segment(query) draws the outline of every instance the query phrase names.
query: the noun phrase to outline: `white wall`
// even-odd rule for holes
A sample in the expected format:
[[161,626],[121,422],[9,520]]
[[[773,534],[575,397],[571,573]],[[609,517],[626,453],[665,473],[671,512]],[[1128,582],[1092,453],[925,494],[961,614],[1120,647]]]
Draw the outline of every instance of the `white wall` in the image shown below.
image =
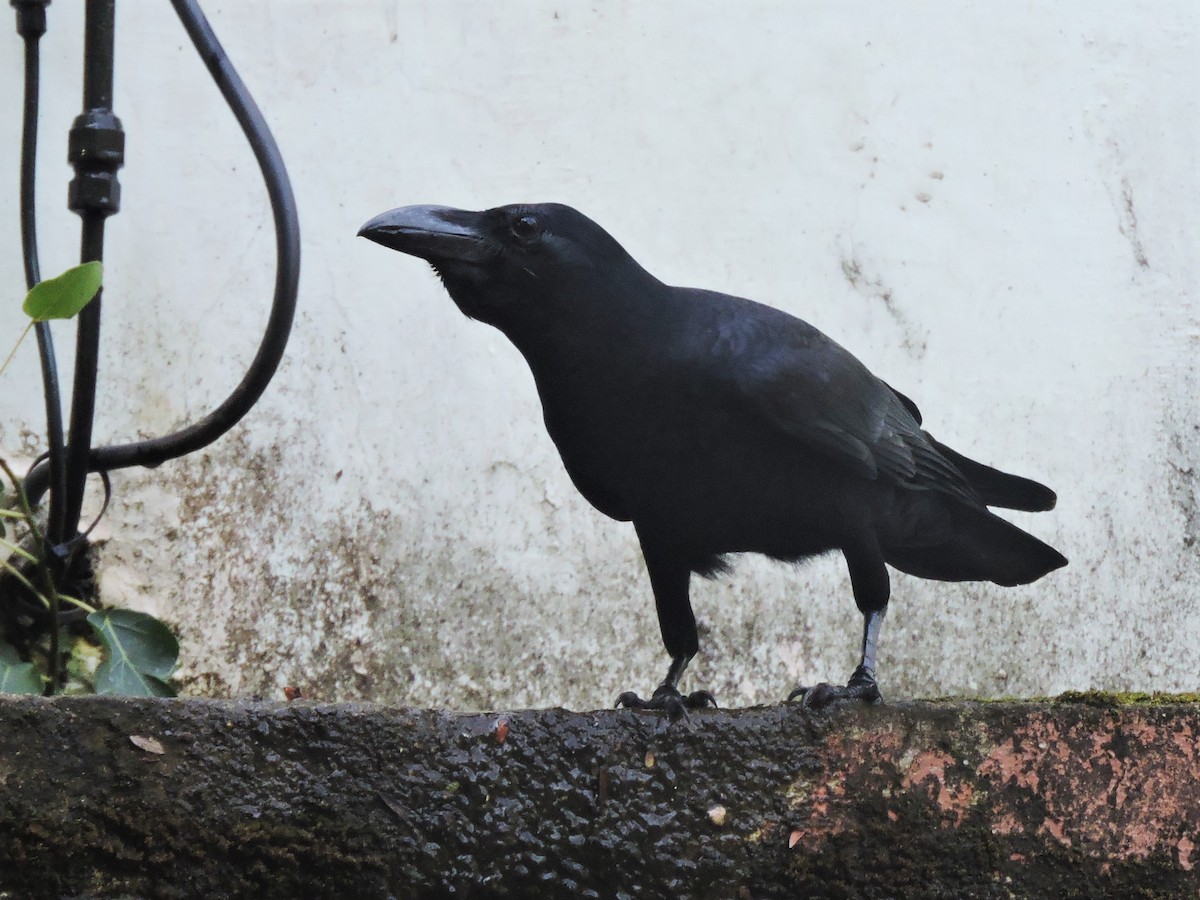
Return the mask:
[[[884,695],[1053,693],[1068,688],[1193,689],[1200,643],[1197,390],[1200,149],[1198,8],[1192,0],[1144,2],[713,3],[255,2],[206,4],[214,26],[272,124],[295,184],[305,241],[300,311],[283,370],[249,420],[204,454],[150,471],[118,472],[103,554],[104,598],[157,612],[179,625],[193,691],[277,696],[290,683],[322,698],[465,706],[606,705],[623,689],[650,690],[666,666],[632,528],[604,519],[574,492],[545,433],[525,364],[497,332],[461,317],[425,265],[353,237],[362,221],[391,206],[427,201],[476,208],[521,200],[560,200],[585,210],[663,280],[752,296],[811,320],[922,405],[929,429],[956,448],[1054,486],[1061,501],[1052,513],[1011,517],[1066,552],[1072,565],[1027,588],[934,584],[896,574],[880,664]],[[117,109],[129,135],[122,213],[110,221],[98,436],[107,441],[160,433],[198,418],[232,387],[255,348],[273,278],[273,231],[252,157],[166,3],[120,4]],[[748,558],[722,582],[693,585],[703,644],[690,679],[728,704],[778,700],[797,680],[844,679],[855,662],[859,623],[840,558],[793,568]],[[66,130],[79,105],[81,12],[55,2],[45,43],[40,198],[43,270],[50,275],[75,261],[78,223],[64,208]],[[20,44],[8,25],[1,32],[2,197],[0,273],[11,297],[0,309],[0,344],[17,335],[21,277],[16,209]],[[32,340],[0,383],[0,453],[26,460],[40,449],[40,399]]]

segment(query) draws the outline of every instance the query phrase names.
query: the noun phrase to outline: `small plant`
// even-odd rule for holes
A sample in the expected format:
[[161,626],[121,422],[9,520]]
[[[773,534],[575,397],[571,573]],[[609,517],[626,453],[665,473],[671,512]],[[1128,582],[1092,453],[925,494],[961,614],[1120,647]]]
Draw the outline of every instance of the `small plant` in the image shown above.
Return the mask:
[[[0,693],[44,694],[90,692],[139,696],[173,696],[175,691],[168,681],[177,664],[179,644],[169,627],[149,614],[121,609],[105,609],[85,599],[63,592],[56,576],[55,553],[18,478],[6,461],[0,459],[0,596]],[[36,285],[26,296],[23,309],[31,321],[0,368],[2,375],[25,335],[38,322],[75,317],[96,295],[101,286],[102,264],[91,261]],[[33,607],[22,610],[22,602]]]
[[39,322],[74,318],[97,294],[102,284],[102,263],[93,261],[69,269],[57,277],[42,281],[29,290],[21,308],[30,320],[0,368],[1,376],[13,358],[26,335]]

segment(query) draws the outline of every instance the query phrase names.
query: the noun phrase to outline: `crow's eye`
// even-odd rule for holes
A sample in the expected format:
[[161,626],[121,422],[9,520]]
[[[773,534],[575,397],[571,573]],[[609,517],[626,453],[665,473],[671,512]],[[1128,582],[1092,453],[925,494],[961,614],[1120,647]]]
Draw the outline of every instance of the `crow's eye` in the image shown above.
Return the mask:
[[541,235],[542,227],[538,219],[532,215],[525,215],[513,219],[510,225],[511,232],[518,240],[527,243],[537,239]]

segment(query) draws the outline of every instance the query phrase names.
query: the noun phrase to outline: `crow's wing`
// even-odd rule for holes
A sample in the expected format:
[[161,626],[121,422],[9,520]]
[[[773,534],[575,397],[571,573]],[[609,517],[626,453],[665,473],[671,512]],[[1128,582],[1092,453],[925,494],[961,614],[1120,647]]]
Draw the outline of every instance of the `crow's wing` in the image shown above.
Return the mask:
[[977,505],[981,502],[960,471],[935,448],[921,428],[917,406],[868,371],[853,355],[807,323],[772,308],[742,300],[718,319],[709,358],[717,376],[732,382],[738,394],[775,427],[799,441],[871,479],[882,477],[915,489],[936,490]]

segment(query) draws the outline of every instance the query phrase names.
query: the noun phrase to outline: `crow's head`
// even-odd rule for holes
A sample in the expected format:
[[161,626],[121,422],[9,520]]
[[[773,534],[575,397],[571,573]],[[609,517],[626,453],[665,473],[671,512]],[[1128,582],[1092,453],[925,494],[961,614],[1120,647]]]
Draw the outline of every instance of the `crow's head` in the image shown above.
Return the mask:
[[548,313],[562,300],[593,289],[613,273],[641,269],[608,233],[575,209],[559,204],[515,204],[478,212],[428,205],[402,207],[385,212],[366,223],[357,234],[382,245],[429,261],[442,280],[454,301],[466,315],[500,326],[541,312]]

